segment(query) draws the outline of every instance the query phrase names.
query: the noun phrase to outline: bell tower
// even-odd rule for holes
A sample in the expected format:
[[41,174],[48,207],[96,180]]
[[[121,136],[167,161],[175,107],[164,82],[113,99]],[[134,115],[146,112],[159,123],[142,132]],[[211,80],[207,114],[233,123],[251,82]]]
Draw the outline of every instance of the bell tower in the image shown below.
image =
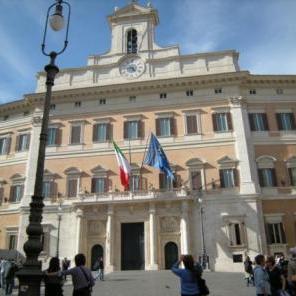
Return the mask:
[[138,4],[138,1],[134,0],[130,4],[120,9],[115,7],[113,14],[108,17],[108,19],[112,32],[111,49],[109,55],[118,54],[126,55],[124,54],[147,52],[156,48],[157,48],[154,39],[154,31],[159,22],[158,14],[157,10],[153,8],[150,2],[145,7]]

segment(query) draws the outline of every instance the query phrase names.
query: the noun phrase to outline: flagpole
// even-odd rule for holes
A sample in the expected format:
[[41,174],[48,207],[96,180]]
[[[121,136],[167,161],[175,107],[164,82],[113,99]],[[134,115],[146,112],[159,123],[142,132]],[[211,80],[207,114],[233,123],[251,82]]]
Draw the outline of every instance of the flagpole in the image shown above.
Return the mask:
[[[131,156],[131,141],[129,136],[129,162],[131,167],[131,159],[132,161]],[[132,185],[131,187],[132,183],[132,170],[130,175],[129,182],[129,190],[131,193],[131,189]]]
[[141,190],[143,189],[142,186],[143,188],[142,183],[142,171],[144,164],[146,154],[149,140],[151,136],[151,131],[147,138],[146,143],[146,144],[143,157],[142,162],[140,169],[140,182]]

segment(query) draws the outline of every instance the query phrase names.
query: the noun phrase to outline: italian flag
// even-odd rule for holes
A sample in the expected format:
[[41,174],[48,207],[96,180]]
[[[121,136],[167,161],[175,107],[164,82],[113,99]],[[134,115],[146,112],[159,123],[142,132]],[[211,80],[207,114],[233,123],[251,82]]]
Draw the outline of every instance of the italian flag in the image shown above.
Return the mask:
[[128,189],[129,187],[129,180],[131,172],[131,167],[120,148],[119,148],[115,142],[113,142],[115,153],[119,167],[120,173],[121,184],[123,185],[125,189]]

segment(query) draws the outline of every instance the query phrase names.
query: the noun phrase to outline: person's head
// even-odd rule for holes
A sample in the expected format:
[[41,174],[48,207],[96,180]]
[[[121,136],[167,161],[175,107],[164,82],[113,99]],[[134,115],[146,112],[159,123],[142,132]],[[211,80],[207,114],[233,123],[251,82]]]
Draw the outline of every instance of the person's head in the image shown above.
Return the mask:
[[60,263],[59,258],[55,257],[54,257],[50,259],[48,270],[50,272],[55,272],[60,270]]
[[265,259],[264,255],[260,254],[256,256],[255,259],[256,264],[259,265],[264,266],[265,264]]
[[186,269],[193,271],[194,269],[194,260],[192,255],[184,255],[183,258],[183,260],[182,260]]
[[67,257],[64,257],[65,262],[67,259]]
[[272,268],[275,264],[275,258],[272,256],[268,256],[266,260],[266,265],[268,268]]
[[74,259],[76,267],[77,266],[84,266],[86,262],[86,258],[84,254],[80,253],[81,254],[77,254]]
[[247,255],[245,260],[247,261],[251,261],[249,255],[248,257]]

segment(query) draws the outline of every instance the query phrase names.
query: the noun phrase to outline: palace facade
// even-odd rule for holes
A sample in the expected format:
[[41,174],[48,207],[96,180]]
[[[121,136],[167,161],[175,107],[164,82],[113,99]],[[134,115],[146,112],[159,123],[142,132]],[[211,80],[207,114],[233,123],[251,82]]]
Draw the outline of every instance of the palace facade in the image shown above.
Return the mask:
[[[161,48],[156,44],[154,33],[159,21],[157,10],[149,4],[145,7],[134,2],[120,9],[116,8],[108,20],[112,33],[111,50],[105,54],[90,56],[85,67],[61,70],[56,79],[52,101],[44,177],[43,251],[40,257],[44,262],[57,251],[58,214],[62,216],[59,248],[60,256],[72,259],[77,252],[85,252],[89,266],[97,256],[103,255],[107,271],[134,269],[156,270],[168,268],[180,254],[191,253],[197,258],[202,254],[202,237],[201,220],[204,225],[204,241],[210,269],[220,271],[240,271],[243,267],[241,263],[245,255],[287,253],[288,248],[296,245],[296,140],[295,125],[296,97],[296,75],[254,75],[240,69],[237,52],[232,50],[181,56],[179,46]],[[29,205],[34,186],[45,86],[45,72],[37,75],[36,93],[24,95],[23,99],[0,106],[0,248],[15,248],[21,252],[27,238],[25,230],[28,223]],[[140,171],[149,133],[154,132],[165,150],[176,179],[172,182],[158,171],[146,166]],[[111,140],[116,142],[131,163],[132,171],[130,191],[124,191],[120,183],[119,172]]]

